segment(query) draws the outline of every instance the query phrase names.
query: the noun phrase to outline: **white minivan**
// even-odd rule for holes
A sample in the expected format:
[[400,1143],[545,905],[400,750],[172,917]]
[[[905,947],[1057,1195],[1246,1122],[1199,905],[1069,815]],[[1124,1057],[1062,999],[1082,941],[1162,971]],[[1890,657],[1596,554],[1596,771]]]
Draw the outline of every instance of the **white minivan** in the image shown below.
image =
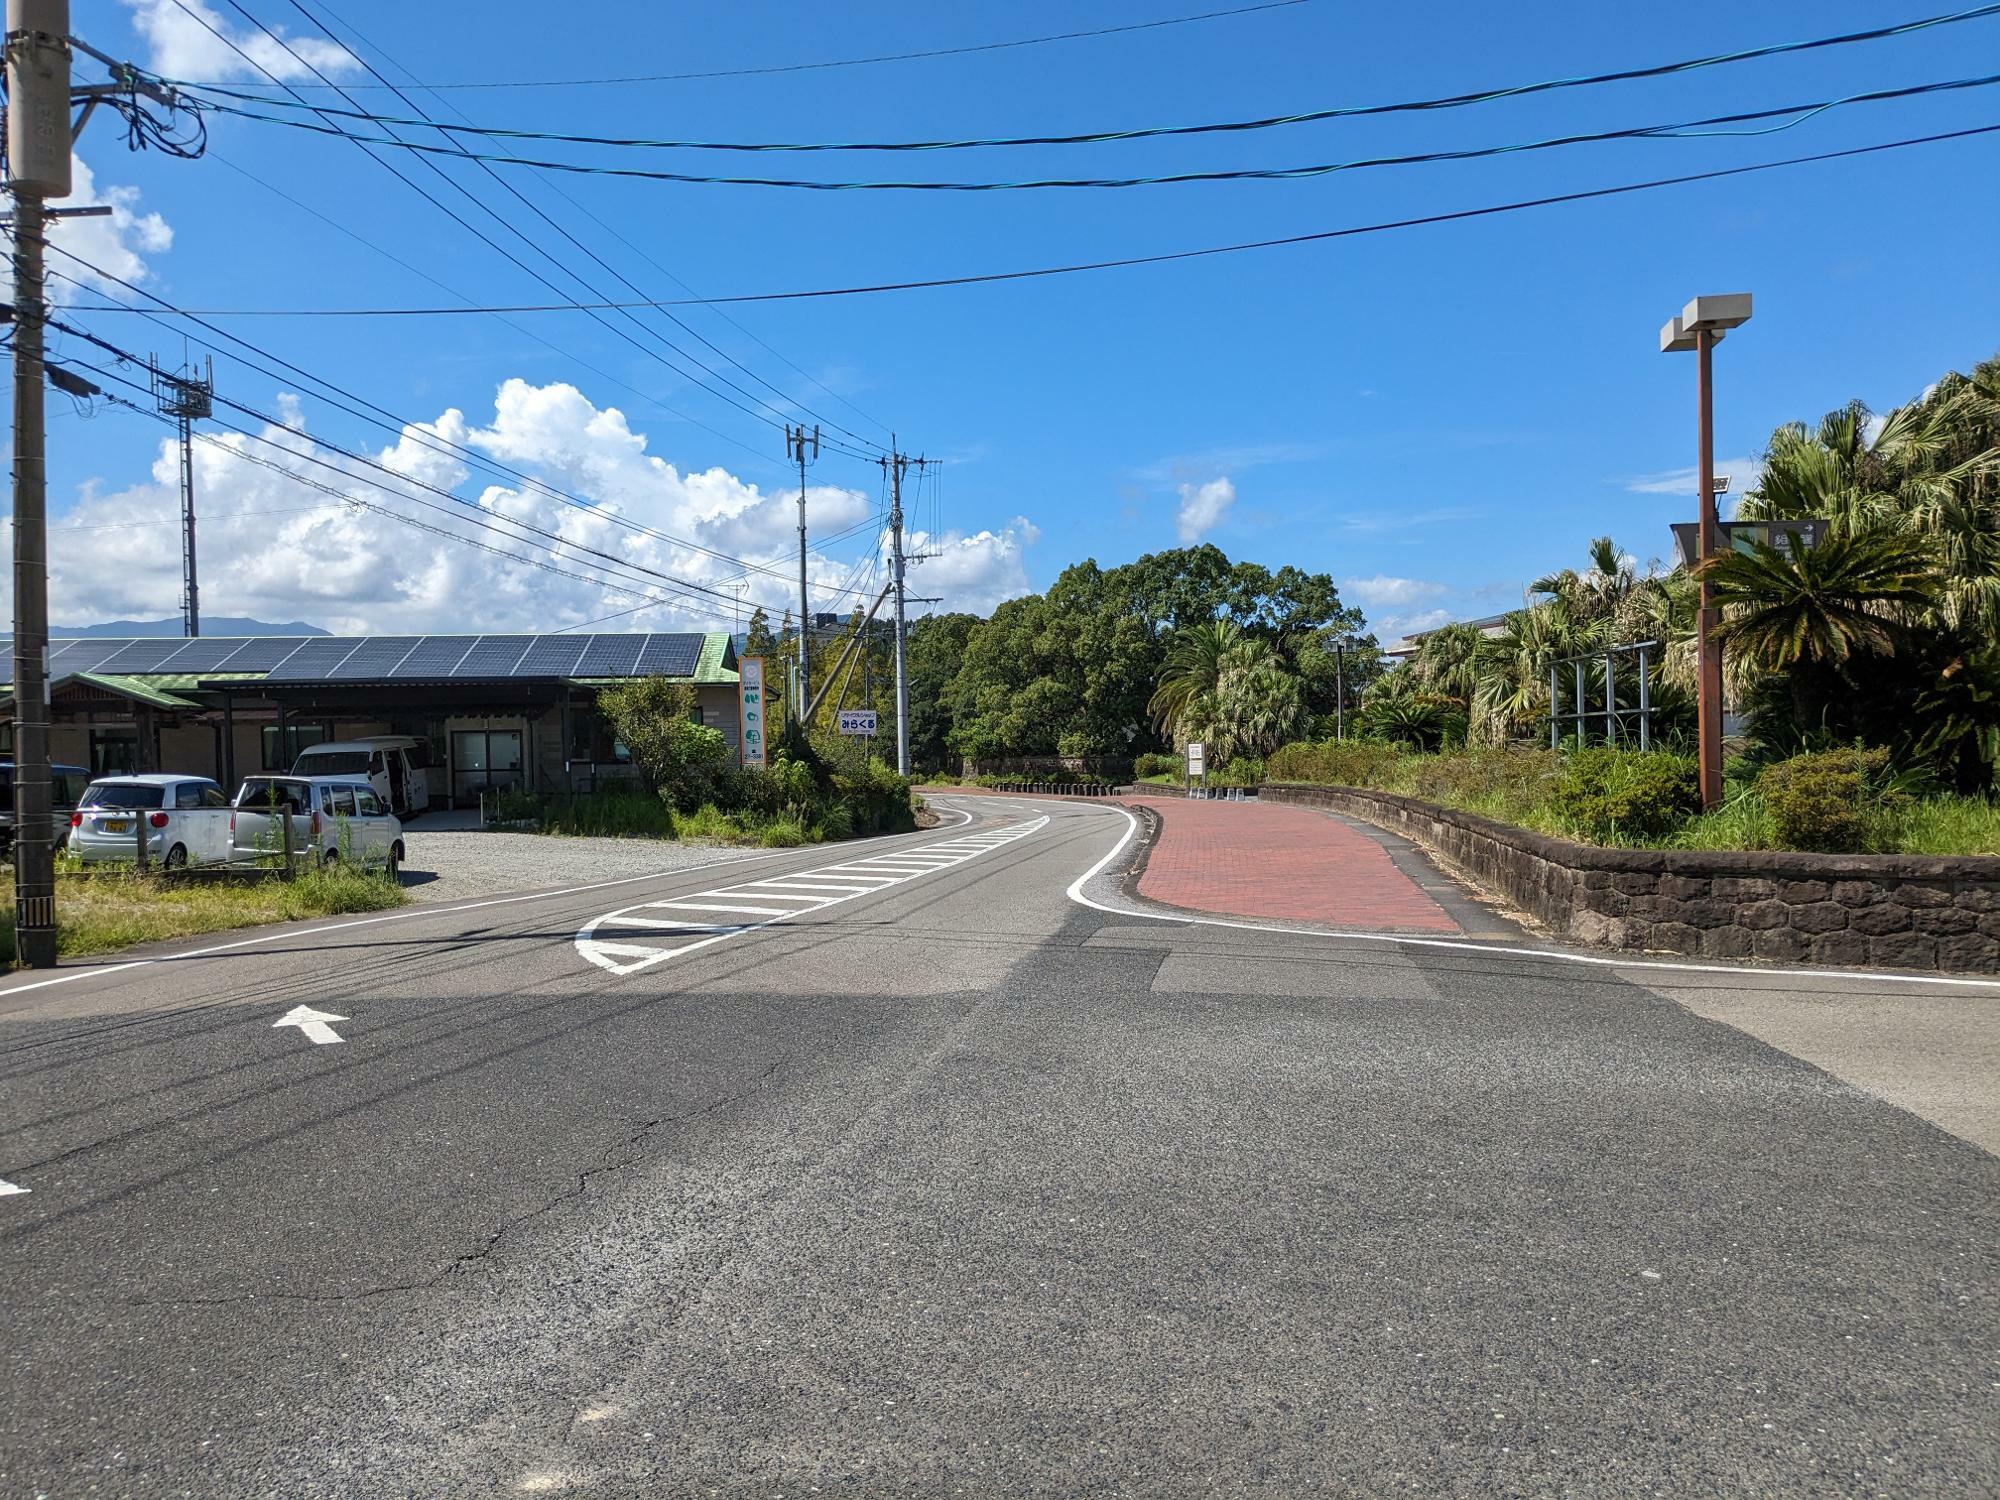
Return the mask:
[[291,769],[293,776],[365,778],[392,812],[399,818],[412,818],[427,808],[429,800],[429,743],[425,739],[403,736],[377,736],[321,743],[304,749]]

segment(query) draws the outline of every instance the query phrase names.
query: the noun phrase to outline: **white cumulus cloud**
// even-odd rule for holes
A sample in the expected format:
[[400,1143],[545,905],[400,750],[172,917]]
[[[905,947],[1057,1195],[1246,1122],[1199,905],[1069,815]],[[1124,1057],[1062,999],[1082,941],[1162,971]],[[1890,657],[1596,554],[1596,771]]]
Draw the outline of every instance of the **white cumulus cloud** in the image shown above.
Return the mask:
[[263,82],[267,77],[288,81],[312,78],[315,69],[332,77],[355,70],[360,64],[347,49],[326,38],[285,35],[284,28],[273,23],[266,29],[234,27],[203,0],[123,0],[132,15],[132,26],[149,47],[149,69],[166,77],[196,82],[237,79]]
[[[47,237],[52,247],[46,258],[48,299],[54,305],[73,303],[84,290],[107,290],[122,297],[126,295],[110,278],[115,277],[135,284],[144,282],[152,271],[146,257],[166,252],[173,245],[173,229],[160,213],[139,210],[140,190],[127,186],[99,186],[92,168],[79,157],[72,155],[72,195],[55,206],[66,207],[109,205],[111,215],[50,220]],[[0,276],[11,288],[11,265]]]
[[1220,477],[1199,485],[1184,483],[1178,486],[1179,502],[1176,519],[1180,540],[1185,544],[1192,544],[1216,526],[1234,503],[1237,491],[1228,477]]
[[[776,619],[797,604],[796,491],[768,492],[719,468],[687,473],[655,454],[615,407],[598,408],[572,386],[508,380],[497,390],[490,419],[477,422],[455,407],[373,451],[354,447],[388,475],[348,460],[307,435],[314,413],[293,397],[275,397],[263,440],[225,432],[195,446],[203,612],[311,622],[339,632],[554,631],[606,617],[605,630],[726,628],[760,604]],[[94,480],[50,526],[51,618],[66,624],[174,615],[180,595],[178,456],[171,438],[162,441],[146,479],[115,490]],[[911,570],[913,593],[944,596],[944,608],[984,609],[1027,588],[1021,554],[1035,528],[1019,519],[996,531],[911,538],[912,548],[943,553]],[[807,562],[814,610],[846,612],[874,596],[866,580],[877,542],[866,528],[831,551],[814,547]],[[809,534],[831,535],[873,516],[870,495],[824,484],[808,491]],[[496,460],[542,483],[499,478],[475,467],[453,445]],[[647,570],[714,591],[690,594],[646,574]],[[102,563],[114,543],[118,566]]]
[[1375,632],[1385,645],[1391,639],[1417,632],[1431,630],[1452,622],[1455,617],[1451,609],[1437,608],[1410,614],[1397,614],[1385,615],[1372,622]]
[[1448,589],[1441,583],[1378,574],[1369,578],[1350,578],[1342,581],[1340,588],[1343,594],[1353,596],[1369,606],[1406,606],[1443,595]]

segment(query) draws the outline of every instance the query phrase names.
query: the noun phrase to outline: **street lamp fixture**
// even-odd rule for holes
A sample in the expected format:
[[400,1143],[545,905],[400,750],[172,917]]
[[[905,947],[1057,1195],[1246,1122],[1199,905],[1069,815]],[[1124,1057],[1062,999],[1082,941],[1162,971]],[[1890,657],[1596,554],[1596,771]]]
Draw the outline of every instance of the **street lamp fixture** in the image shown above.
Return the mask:
[[[1753,313],[1751,293],[1696,297],[1660,329],[1660,352],[1695,352],[1698,356],[1698,562],[1704,565],[1719,549],[1718,487],[1714,467],[1712,400],[1712,351],[1727,332],[1747,322]],[[1703,568],[1697,567],[1699,602],[1697,624],[1698,674],[1698,740],[1702,799],[1705,810],[1718,806],[1722,799],[1722,662],[1719,644],[1712,638],[1720,620],[1712,585]]]

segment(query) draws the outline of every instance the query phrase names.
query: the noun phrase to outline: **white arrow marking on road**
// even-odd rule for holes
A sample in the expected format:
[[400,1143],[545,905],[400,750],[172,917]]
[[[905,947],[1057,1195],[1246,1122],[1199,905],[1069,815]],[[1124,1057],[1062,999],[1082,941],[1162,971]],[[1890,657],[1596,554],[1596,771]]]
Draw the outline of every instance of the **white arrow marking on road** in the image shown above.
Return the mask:
[[347,1020],[344,1016],[318,1011],[301,1004],[273,1023],[274,1029],[294,1025],[316,1045],[341,1043],[343,1039],[326,1023]]
[[17,1194],[27,1194],[33,1190],[4,1179],[0,1179],[0,1196],[5,1196]]

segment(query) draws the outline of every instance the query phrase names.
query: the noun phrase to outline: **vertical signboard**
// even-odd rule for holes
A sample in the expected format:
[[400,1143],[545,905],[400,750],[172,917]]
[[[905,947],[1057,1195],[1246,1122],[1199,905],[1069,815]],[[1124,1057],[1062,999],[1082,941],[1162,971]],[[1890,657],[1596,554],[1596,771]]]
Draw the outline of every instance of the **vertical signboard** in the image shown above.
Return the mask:
[[762,768],[766,763],[766,727],[764,673],[764,658],[757,656],[745,656],[738,662],[739,680],[741,758],[742,766]]

